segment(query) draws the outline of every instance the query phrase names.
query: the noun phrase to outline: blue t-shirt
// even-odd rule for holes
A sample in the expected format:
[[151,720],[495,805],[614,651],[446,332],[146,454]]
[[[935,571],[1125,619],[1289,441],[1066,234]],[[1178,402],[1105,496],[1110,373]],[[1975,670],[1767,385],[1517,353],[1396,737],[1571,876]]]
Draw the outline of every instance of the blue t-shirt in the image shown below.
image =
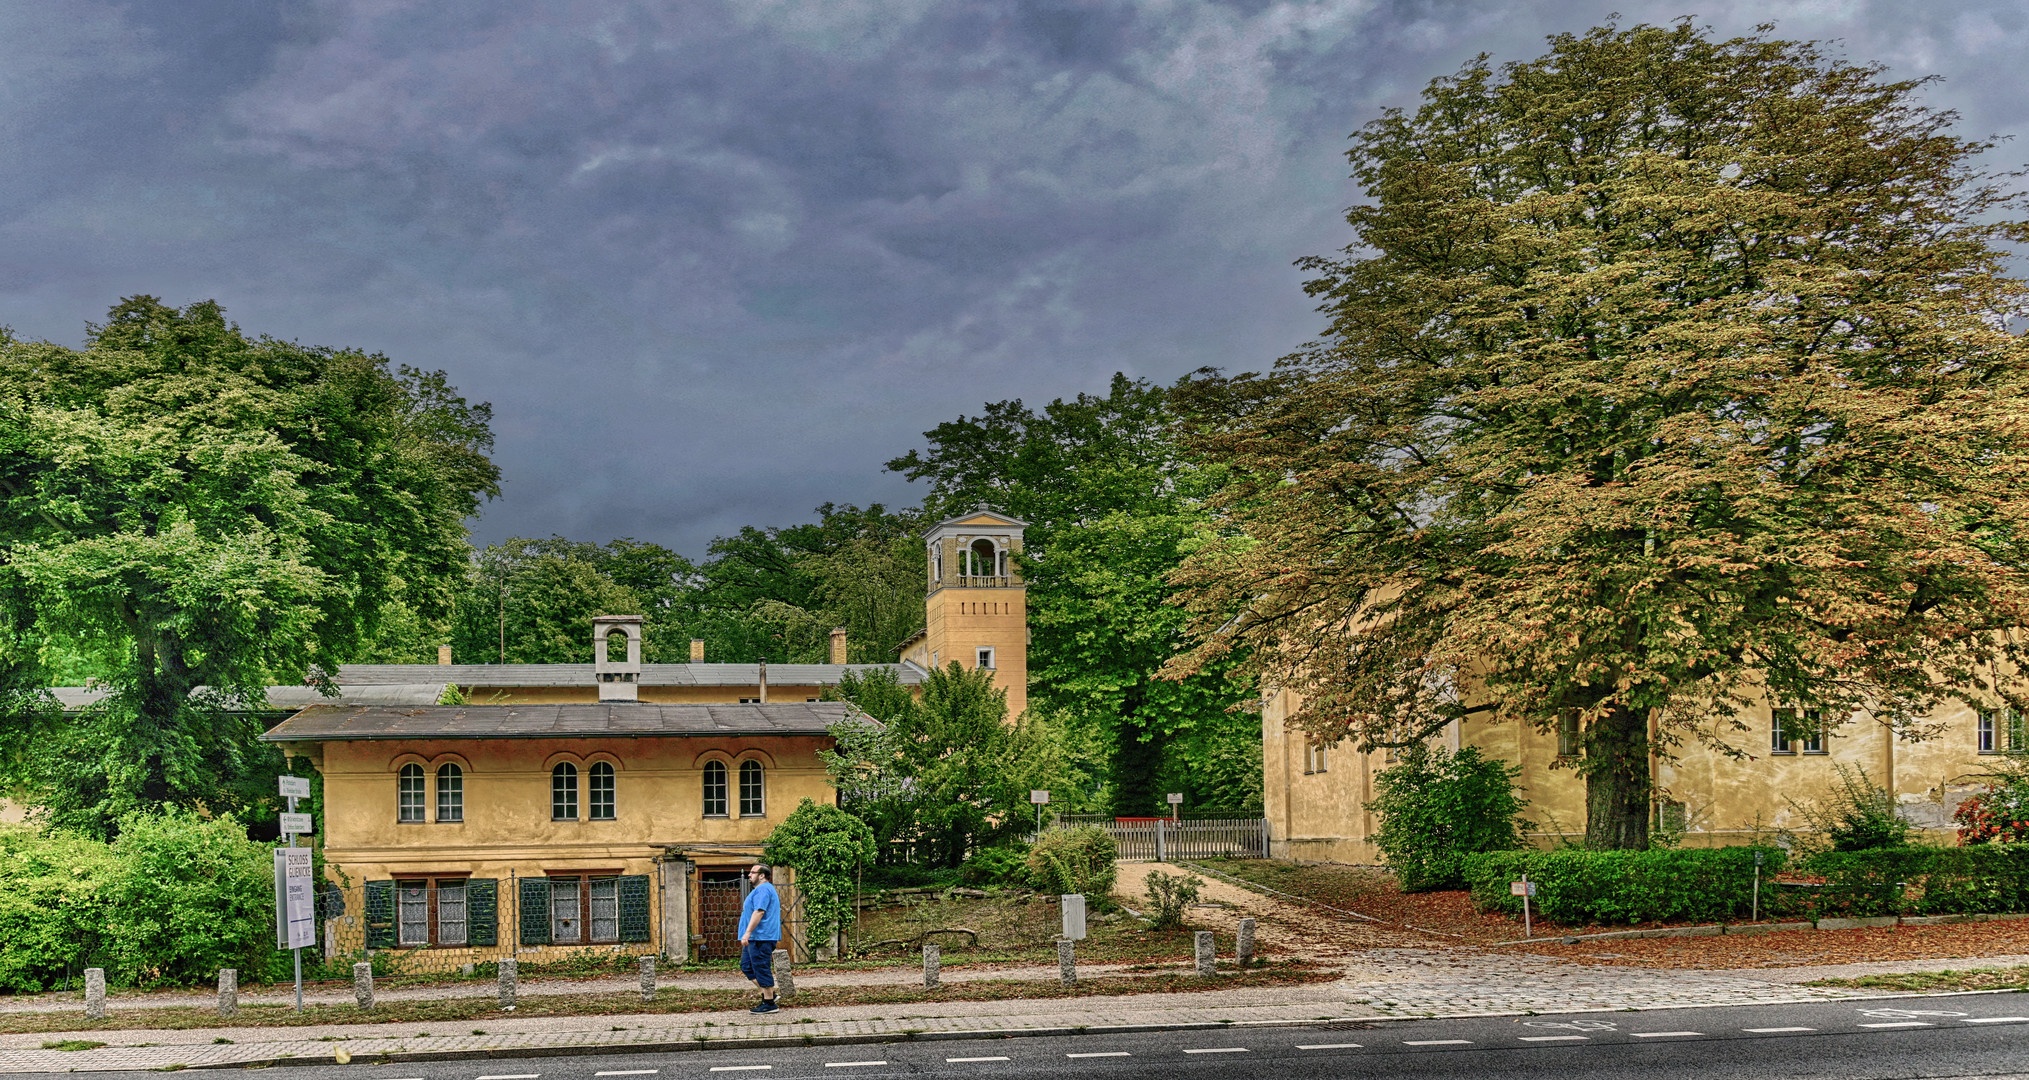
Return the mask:
[[744,900],[737,926],[738,934],[745,935],[752,915],[757,910],[762,911],[762,919],[748,940],[759,941],[779,941],[781,937],[780,901],[777,892],[771,883],[763,882],[750,891]]

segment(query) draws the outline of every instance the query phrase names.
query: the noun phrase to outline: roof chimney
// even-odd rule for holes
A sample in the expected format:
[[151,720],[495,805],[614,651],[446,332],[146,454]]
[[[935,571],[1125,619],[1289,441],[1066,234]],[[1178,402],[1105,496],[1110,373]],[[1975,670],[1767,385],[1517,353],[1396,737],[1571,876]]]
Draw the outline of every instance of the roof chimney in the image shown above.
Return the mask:
[[759,703],[766,704],[768,699],[767,662],[763,660],[758,663],[757,682],[758,697]]
[[830,634],[830,664],[843,665],[847,663],[848,651],[847,643],[848,632],[845,627],[841,626],[833,629]]
[[705,641],[700,638],[693,638],[690,642],[690,663],[702,663],[705,659]]
[[447,644],[439,646],[437,660],[439,666],[450,666],[452,663],[452,647]]
[[[593,618],[594,665],[600,702],[634,702],[639,700],[638,685],[641,672],[642,615],[606,615]],[[624,661],[609,659],[609,637],[615,634],[625,636],[626,650]]]

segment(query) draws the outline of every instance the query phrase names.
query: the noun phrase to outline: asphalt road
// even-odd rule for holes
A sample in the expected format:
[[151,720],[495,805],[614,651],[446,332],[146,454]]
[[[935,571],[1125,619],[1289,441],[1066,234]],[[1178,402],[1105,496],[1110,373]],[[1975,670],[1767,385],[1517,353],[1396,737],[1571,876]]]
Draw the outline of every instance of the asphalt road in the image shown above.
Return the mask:
[[809,1078],[872,1080],[897,1076],[992,1080],[1029,1077],[1304,1080],[1311,1077],[1459,1078],[1493,1076],[1578,1080],[1594,1077],[1805,1078],[2029,1077],[2029,995],[1999,994],[1767,1006],[1350,1024],[1312,1028],[1246,1028],[1168,1033],[817,1046],[788,1049],[735,1048],[684,1052],[261,1069],[263,1080],[786,1080]]

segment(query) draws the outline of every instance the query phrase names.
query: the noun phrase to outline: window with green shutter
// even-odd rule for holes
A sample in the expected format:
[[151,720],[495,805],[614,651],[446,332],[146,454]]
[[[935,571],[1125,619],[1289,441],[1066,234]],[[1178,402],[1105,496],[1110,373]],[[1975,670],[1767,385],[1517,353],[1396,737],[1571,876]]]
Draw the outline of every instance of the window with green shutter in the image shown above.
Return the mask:
[[619,939],[624,942],[646,942],[651,940],[651,910],[649,876],[645,875],[621,876],[618,880],[619,908]]
[[397,945],[396,929],[395,886],[392,880],[366,882],[365,901],[366,944],[368,948],[393,948]]
[[498,942],[498,914],[497,879],[471,879],[466,882],[469,926],[469,943],[474,946],[496,946]]
[[541,945],[550,943],[550,883],[545,877],[532,877],[520,879],[518,900],[520,943],[524,945]]

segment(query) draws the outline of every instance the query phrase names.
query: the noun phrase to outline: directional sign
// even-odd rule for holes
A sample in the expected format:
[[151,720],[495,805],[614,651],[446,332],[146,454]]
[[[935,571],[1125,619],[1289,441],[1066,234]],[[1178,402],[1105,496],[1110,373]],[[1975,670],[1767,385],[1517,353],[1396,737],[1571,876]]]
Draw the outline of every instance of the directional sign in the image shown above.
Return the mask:
[[283,813],[279,815],[280,821],[280,833],[285,834],[307,835],[314,832],[312,820],[312,815],[305,813]]
[[311,794],[310,778],[306,777],[283,775],[278,777],[279,783],[279,794],[286,797],[308,798]]
[[1537,895],[1537,883],[1525,881],[1510,882],[1510,895],[1532,897]]
[[1032,804],[1039,805],[1044,805],[1049,803],[1050,799],[1050,793],[1046,790],[1031,790],[1030,795],[1030,800]]

